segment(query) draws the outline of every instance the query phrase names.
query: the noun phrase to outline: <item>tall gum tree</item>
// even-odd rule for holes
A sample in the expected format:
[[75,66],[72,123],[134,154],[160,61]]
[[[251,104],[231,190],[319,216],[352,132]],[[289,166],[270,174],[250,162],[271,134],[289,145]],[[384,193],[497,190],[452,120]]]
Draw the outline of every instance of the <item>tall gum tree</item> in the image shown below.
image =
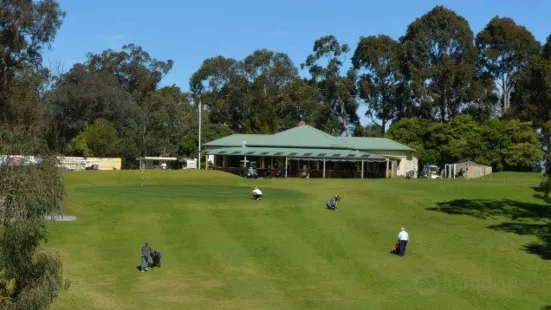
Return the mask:
[[414,93],[415,99],[420,111],[426,111],[424,117],[442,121],[446,121],[461,112],[467,102],[472,101],[470,89],[475,81],[475,72],[477,60],[477,50],[473,43],[474,41],[473,33],[466,19],[452,11],[442,6],[437,6],[408,26],[406,33],[400,40],[402,52],[402,70]]
[[511,94],[514,89],[518,76],[534,57],[537,56],[540,50],[540,45],[530,31],[523,26],[517,25],[513,19],[495,16],[488,24],[476,37],[476,45],[479,51],[480,66],[481,72],[487,72],[496,82],[501,92],[501,100],[503,111],[507,111],[511,105]]
[[359,97],[363,100],[367,107],[366,116],[369,116],[380,128],[383,136],[387,128],[388,123],[395,119],[397,112],[398,94],[399,88],[402,78],[399,68],[399,43],[386,35],[380,35],[378,36],[370,36],[361,38],[352,58],[352,63],[357,75],[357,86],[359,93]]
[[547,39],[539,56],[534,57],[518,77],[514,91],[511,100],[513,115],[527,121],[532,122],[535,128],[541,128],[546,122],[551,121],[551,34]]
[[305,63],[301,64],[301,68],[307,68],[311,76],[310,83],[318,88],[320,92],[327,110],[326,112],[327,122],[323,129],[332,134],[338,135],[352,130],[359,121],[357,113],[358,104],[356,98],[355,73],[352,69],[347,75],[340,74],[346,60],[346,55],[350,50],[348,45],[339,43],[337,39],[333,36],[324,36],[314,42],[313,52],[307,57]]

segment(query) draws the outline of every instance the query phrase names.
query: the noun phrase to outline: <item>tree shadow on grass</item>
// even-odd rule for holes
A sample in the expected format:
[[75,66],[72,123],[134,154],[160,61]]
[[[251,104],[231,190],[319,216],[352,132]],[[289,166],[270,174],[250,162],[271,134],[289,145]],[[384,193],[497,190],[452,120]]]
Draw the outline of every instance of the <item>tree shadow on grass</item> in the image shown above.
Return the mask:
[[551,204],[551,197],[547,196],[544,195],[546,194],[541,194],[540,193],[532,195],[536,198],[540,199],[547,203]]
[[551,223],[539,224],[508,222],[497,225],[488,226],[488,228],[495,230],[513,233],[520,235],[533,235],[539,238],[540,242],[533,242],[523,246],[524,251],[538,255],[545,260],[551,260]]
[[427,210],[444,212],[449,214],[464,215],[469,215],[477,218],[484,219],[492,218],[495,219],[506,217],[512,220],[525,220],[529,219],[534,220],[551,220],[551,205],[543,204],[526,203],[508,199],[497,200],[477,199],[458,199],[450,201],[437,203],[437,207],[429,208]]
[[539,186],[532,187],[532,188],[536,193],[532,196],[534,197],[542,200],[547,203],[550,203],[551,205],[551,197],[544,189],[541,185]]
[[437,203],[436,207],[428,208],[427,210],[442,212],[453,215],[467,215],[482,219],[498,219],[502,218],[510,220],[501,224],[488,226],[487,228],[521,235],[532,235],[538,237],[539,242],[534,242],[523,246],[523,250],[529,253],[537,255],[546,260],[551,260],[551,205],[546,204],[526,203],[508,199],[496,200],[475,199],[471,200],[467,199],[460,199],[450,201]]

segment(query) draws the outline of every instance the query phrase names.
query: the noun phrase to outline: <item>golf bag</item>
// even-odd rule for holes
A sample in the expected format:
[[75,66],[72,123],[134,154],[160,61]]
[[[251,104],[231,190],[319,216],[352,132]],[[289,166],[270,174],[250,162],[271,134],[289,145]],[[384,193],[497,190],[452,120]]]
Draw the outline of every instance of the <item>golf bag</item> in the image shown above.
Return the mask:
[[151,253],[152,263],[151,267],[156,267],[160,268],[161,266],[161,254],[159,251],[155,250],[154,249]]
[[342,198],[338,195],[333,197],[327,202],[326,207],[327,209],[334,210],[337,208],[337,202]]
[[395,242],[394,250],[390,252],[397,255],[401,254],[400,253],[400,242],[398,241]]

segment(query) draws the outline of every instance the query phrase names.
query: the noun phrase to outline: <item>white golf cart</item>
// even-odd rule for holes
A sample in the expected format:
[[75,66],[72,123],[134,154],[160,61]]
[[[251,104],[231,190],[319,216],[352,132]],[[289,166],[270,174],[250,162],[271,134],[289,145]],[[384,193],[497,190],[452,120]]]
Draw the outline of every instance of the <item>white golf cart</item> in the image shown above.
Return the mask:
[[440,175],[438,173],[438,166],[432,165],[430,165],[427,177],[429,179],[436,179],[440,178]]

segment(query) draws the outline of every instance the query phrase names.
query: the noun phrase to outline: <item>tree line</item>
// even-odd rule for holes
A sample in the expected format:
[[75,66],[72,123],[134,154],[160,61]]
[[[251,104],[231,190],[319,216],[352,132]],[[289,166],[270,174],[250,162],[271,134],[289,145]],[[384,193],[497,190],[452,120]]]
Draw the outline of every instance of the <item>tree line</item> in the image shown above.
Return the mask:
[[[549,143],[549,135],[543,129],[551,119],[551,35],[542,46],[530,31],[510,18],[496,16],[475,36],[467,20],[453,11],[441,6],[437,6],[411,23],[400,38],[396,40],[386,35],[361,36],[354,49],[330,35],[315,40],[311,53],[298,66],[284,53],[259,48],[241,60],[220,56],[205,59],[200,67],[190,78],[189,91],[185,92],[175,85],[160,87],[161,80],[172,68],[173,60],[157,60],[140,47],[132,44],[126,45],[119,51],[107,50],[98,54],[88,54],[85,62],[74,64],[69,71],[52,78],[50,87],[42,96],[51,124],[48,141],[52,150],[69,155],[92,156],[122,156],[125,168],[136,166],[135,158],[142,155],[195,156],[197,151],[198,103],[203,107],[203,142],[233,133],[274,133],[290,128],[303,121],[333,135],[387,136],[413,147],[421,153],[421,163],[442,165],[452,159],[478,160],[491,165],[497,170],[528,170],[540,161]],[[434,140],[443,126],[454,126],[454,118],[470,115],[470,120],[485,131],[485,136],[499,135],[514,144],[493,144],[487,139],[475,138],[490,148],[499,147],[483,156],[466,147],[450,156],[447,144],[471,137],[459,136],[457,130],[449,130],[449,136]],[[492,132],[495,121],[516,127],[515,119],[526,132],[522,137],[509,136],[515,131]],[[415,132],[415,128],[405,128],[422,124],[424,132],[413,141],[396,132],[402,130]],[[363,105],[371,125],[361,126],[357,110]],[[509,147],[513,147],[520,160],[505,158]],[[496,154],[502,154],[500,159],[491,158]],[[307,72],[306,77],[300,75],[300,70]]]

